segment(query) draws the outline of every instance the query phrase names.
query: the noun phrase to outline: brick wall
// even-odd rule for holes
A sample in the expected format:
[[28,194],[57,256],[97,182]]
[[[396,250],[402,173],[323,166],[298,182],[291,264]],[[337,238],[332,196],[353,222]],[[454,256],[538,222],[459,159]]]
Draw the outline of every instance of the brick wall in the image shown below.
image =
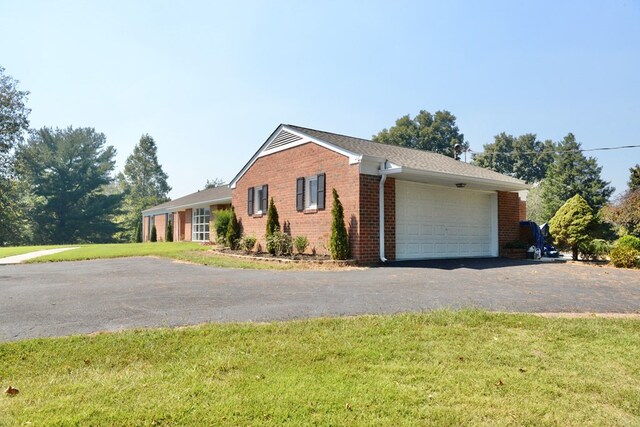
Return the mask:
[[165,214],[158,214],[160,215],[155,215],[153,218],[153,223],[155,224],[157,235],[157,240],[158,242],[165,241],[166,233],[166,223],[167,215]]
[[184,240],[187,241],[191,241],[192,239],[192,209],[190,208],[185,210],[184,215]]
[[505,256],[506,252],[504,249],[504,245],[509,242],[513,242],[519,240],[520,202],[519,196],[517,192],[504,192],[498,191],[498,236],[499,252],[500,256]]
[[[380,261],[379,241],[380,237],[379,232],[379,185],[381,177],[369,175],[360,175],[360,223],[358,228],[359,238],[355,248],[355,256],[360,262],[369,263],[374,263]],[[385,257],[389,260],[395,260],[395,178],[387,178],[384,191],[385,199]]]
[[527,212],[526,205],[526,201],[520,200],[519,201],[519,218],[522,222],[523,221],[527,219]]
[[[350,165],[347,157],[312,143],[308,143],[259,158],[239,180],[233,192],[233,205],[244,234],[251,234],[255,235],[261,248],[265,249],[266,214],[259,216],[255,215],[250,218],[247,214],[248,188],[268,184],[268,197],[273,199],[278,212],[281,226],[293,236],[304,235],[309,239],[309,251],[315,249],[317,253],[326,254],[329,240],[331,223],[331,210],[333,205],[332,188],[336,189],[344,208],[345,225],[350,233],[350,242],[354,256],[359,249],[357,238],[359,223],[359,168],[357,164]],[[308,212],[296,212],[296,178],[313,176],[322,173],[326,173],[326,200],[325,209]]]

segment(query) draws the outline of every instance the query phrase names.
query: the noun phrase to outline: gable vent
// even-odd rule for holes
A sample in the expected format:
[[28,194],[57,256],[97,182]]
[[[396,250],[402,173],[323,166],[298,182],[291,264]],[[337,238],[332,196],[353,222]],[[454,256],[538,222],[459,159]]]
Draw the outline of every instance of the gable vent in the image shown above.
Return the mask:
[[293,134],[284,130],[283,129],[269,145],[265,150],[270,150],[302,139],[302,137]]

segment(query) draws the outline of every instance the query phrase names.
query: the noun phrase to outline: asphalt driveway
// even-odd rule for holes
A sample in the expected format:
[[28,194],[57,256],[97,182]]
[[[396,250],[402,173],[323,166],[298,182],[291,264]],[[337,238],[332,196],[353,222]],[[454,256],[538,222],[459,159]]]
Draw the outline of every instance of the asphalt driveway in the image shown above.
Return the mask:
[[288,272],[221,269],[151,258],[120,259],[42,264],[0,266],[0,341],[116,330],[125,328],[188,325],[206,322],[261,321],[371,313],[388,313],[469,307],[512,312],[583,312],[640,313],[640,271],[570,264],[536,264],[498,259],[399,263],[386,267],[344,271],[310,271]]

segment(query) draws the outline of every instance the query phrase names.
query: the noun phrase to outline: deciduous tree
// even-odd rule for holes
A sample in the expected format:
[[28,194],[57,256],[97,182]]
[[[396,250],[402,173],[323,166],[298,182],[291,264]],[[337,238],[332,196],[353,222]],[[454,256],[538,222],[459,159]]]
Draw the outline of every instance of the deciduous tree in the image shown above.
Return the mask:
[[422,109],[413,119],[408,114],[396,120],[395,125],[388,129],[384,129],[372,137],[375,142],[431,151],[452,157],[454,153],[454,146],[459,143],[463,149],[467,149],[468,145],[456,124],[456,117],[447,110],[437,111],[434,115]]

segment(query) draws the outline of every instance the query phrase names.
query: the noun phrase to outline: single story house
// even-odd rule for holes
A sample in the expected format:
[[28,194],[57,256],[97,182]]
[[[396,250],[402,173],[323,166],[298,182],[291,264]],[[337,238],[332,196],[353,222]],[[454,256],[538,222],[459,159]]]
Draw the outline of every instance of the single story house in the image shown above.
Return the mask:
[[[255,234],[261,247],[265,248],[266,213],[269,201],[273,197],[283,230],[292,236],[304,235],[309,239],[311,252],[326,253],[330,234],[332,200],[332,188],[336,190],[344,207],[345,221],[349,235],[352,258],[365,263],[390,260],[473,257],[493,257],[503,255],[503,245],[519,239],[519,221],[526,218],[526,206],[518,193],[529,188],[525,182],[436,153],[377,143],[369,140],[296,126],[282,124],[275,130],[231,181],[225,198],[219,195],[199,205],[233,205],[244,234]],[[157,214],[158,207],[174,213],[177,206],[187,206],[182,200],[195,194],[146,210],[145,215]],[[183,232],[177,240],[195,240]]]
[[211,224],[213,219],[210,212],[231,207],[231,189],[227,186],[223,186],[201,190],[185,196],[153,207],[143,211],[143,241],[150,241],[151,229],[155,223],[158,241],[165,241],[166,227],[170,221],[173,227],[173,241],[195,241],[200,242],[215,241],[215,233],[210,232],[213,228]]

